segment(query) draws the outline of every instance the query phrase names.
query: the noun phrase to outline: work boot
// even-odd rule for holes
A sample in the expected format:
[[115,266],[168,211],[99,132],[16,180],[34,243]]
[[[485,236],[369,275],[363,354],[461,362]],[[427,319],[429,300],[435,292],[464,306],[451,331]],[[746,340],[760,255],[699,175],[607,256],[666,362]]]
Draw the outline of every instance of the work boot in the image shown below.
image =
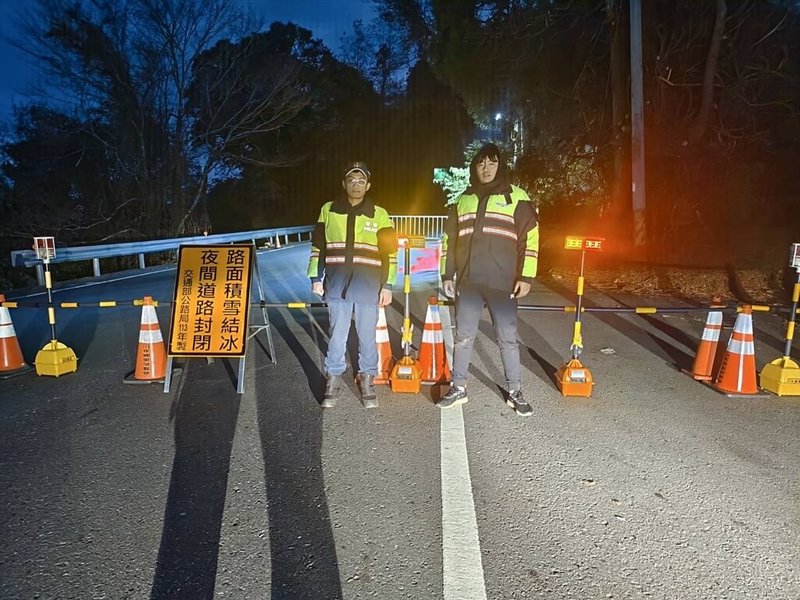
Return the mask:
[[374,376],[369,374],[361,373],[359,375],[359,383],[362,401],[364,408],[377,408],[378,406],[374,385]]
[[321,405],[324,408],[333,408],[338,400],[340,387],[341,387],[341,376],[337,375],[332,375],[328,374],[324,397],[323,401]]
[[529,403],[525,399],[521,390],[511,390],[507,399],[506,402],[520,416],[526,417],[532,415],[533,410]]
[[443,409],[452,408],[468,402],[468,398],[466,388],[452,383],[449,390],[444,396],[443,395],[436,405]]

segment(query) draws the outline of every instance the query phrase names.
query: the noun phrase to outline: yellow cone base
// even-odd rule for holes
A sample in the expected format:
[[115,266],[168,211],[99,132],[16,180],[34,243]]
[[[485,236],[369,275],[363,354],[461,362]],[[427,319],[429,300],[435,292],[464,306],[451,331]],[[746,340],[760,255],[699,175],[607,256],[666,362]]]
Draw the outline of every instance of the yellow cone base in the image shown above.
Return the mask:
[[77,358],[73,350],[58,341],[54,340],[43,347],[37,354],[34,361],[37,375],[57,376],[77,371]]
[[800,368],[796,362],[786,358],[779,358],[764,366],[760,374],[760,387],[779,396],[800,396]]
[[409,356],[405,356],[398,361],[392,370],[390,377],[390,381],[392,392],[397,393],[419,393],[421,386],[422,369],[418,362]]
[[594,383],[589,369],[583,366],[578,359],[572,359],[557,370],[556,381],[560,392],[565,396],[573,396],[590,397]]

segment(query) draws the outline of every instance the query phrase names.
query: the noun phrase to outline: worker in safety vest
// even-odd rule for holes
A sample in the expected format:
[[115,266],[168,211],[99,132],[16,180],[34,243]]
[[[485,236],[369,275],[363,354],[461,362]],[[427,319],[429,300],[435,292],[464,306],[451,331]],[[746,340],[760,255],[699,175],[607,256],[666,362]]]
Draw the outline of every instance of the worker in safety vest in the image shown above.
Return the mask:
[[373,382],[378,372],[378,355],[376,332],[380,306],[391,304],[393,285],[397,275],[397,241],[392,222],[386,210],[374,204],[366,195],[371,186],[369,168],[362,162],[352,162],[345,169],[342,184],[347,197],[325,204],[322,208],[312,236],[312,247],[308,270],[313,293],[323,297],[328,306],[330,326],[330,338],[325,363],[327,382],[322,406],[329,409],[336,404],[341,386],[341,378],[346,369],[345,354],[351,320],[354,314],[358,341],[358,379],[363,407],[375,409],[378,405]]
[[472,160],[470,166],[470,186],[459,196],[446,221],[441,272],[444,294],[455,299],[456,333],[455,337],[451,387],[438,403],[441,408],[449,408],[468,402],[466,388],[469,363],[483,308],[487,306],[491,317],[506,377],[507,403],[520,416],[532,415],[532,408],[524,398],[521,387],[521,367],[517,337],[517,300],[528,294],[537,271],[539,238],[537,210],[524,190],[509,183],[505,164],[496,145],[490,143],[482,146]]

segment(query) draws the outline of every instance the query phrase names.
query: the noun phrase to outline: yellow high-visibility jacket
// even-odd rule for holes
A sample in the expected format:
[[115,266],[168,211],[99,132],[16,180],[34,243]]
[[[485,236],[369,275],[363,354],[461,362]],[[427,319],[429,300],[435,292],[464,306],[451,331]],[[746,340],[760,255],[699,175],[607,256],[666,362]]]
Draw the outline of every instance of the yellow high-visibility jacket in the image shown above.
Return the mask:
[[526,192],[517,186],[509,185],[506,189],[480,199],[469,187],[452,206],[445,225],[440,270],[443,280],[456,280],[457,285],[469,281],[495,289],[512,291],[517,280],[531,282],[537,273],[539,242],[538,215]]
[[386,210],[365,199],[354,207],[345,199],[326,203],[322,208],[312,236],[312,247],[308,270],[308,275],[312,282],[324,281],[325,299],[343,299],[357,303],[378,304],[381,287],[391,289],[397,277],[397,241],[392,222]]

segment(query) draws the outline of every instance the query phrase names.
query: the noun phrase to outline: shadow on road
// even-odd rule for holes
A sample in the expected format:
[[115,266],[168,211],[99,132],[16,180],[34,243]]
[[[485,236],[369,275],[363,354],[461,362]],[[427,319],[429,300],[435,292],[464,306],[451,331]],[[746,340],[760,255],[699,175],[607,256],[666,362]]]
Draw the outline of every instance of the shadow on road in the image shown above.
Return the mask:
[[175,431],[175,455],[167,500],[161,541],[151,594],[151,600],[164,600],[177,598],[198,599],[213,598],[217,569],[218,554],[231,454],[240,402],[240,398],[231,379],[231,369],[226,358],[208,365],[196,360],[187,362],[182,385],[174,415]]

